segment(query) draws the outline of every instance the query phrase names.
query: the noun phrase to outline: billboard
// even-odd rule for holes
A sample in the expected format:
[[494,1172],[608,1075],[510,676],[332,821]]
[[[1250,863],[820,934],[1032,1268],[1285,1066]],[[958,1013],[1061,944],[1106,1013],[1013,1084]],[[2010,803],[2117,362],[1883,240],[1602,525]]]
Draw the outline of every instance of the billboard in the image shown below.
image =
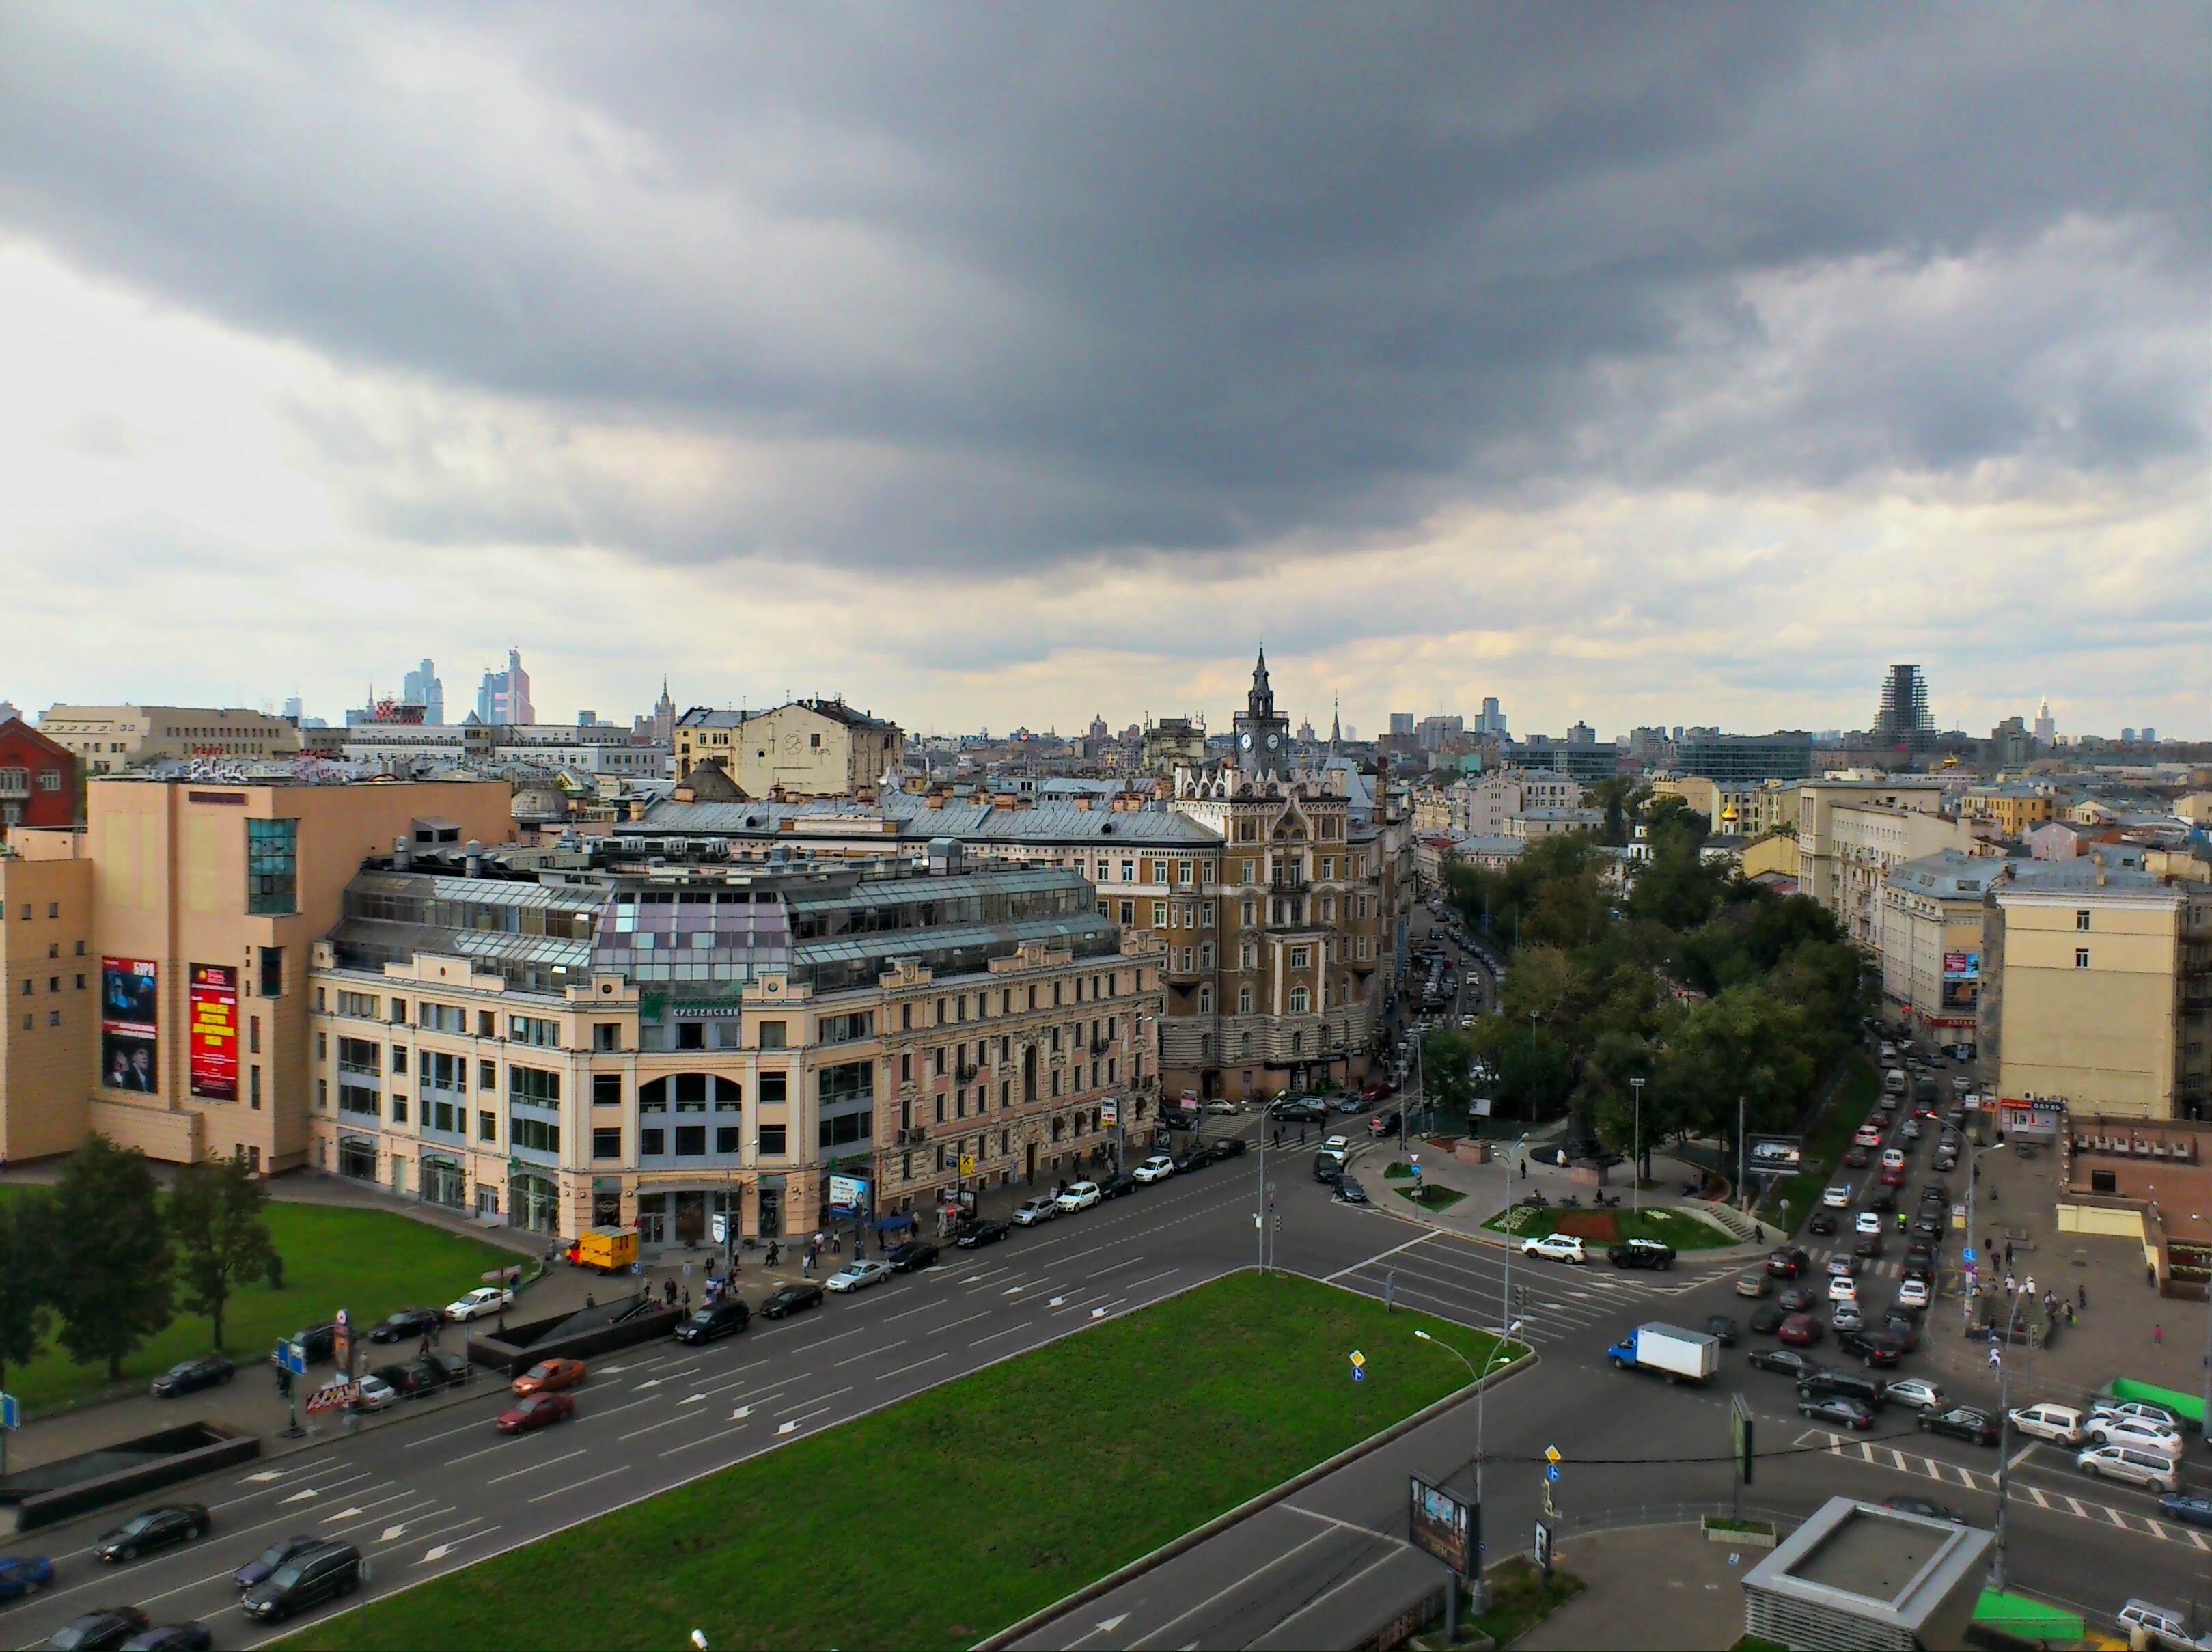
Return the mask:
[[1945,980],[1978,980],[1982,955],[1978,952],[1946,952],[1943,956],[1943,975]]
[[867,1202],[869,1184],[866,1180],[842,1175],[832,1175],[829,1179],[829,1202],[833,1212],[849,1215],[865,1207]]
[[111,1089],[154,1093],[158,1090],[158,966],[155,961],[107,957],[102,960],[101,1084]]
[[1101,1102],[1101,1125],[1106,1127],[1117,1127],[1119,1121],[1119,1098],[1109,1097]]
[[1803,1150],[1802,1137],[1794,1135],[1753,1134],[1746,1138],[1747,1169],[1753,1174],[1793,1175],[1802,1168]]
[[1410,1539],[1412,1545],[1445,1564],[1457,1578],[1469,1577],[1479,1554],[1479,1514],[1476,1504],[1415,1474],[1409,1477]]
[[189,1093],[194,1098],[225,1102],[238,1101],[238,970],[234,967],[197,964],[190,965],[188,1045]]

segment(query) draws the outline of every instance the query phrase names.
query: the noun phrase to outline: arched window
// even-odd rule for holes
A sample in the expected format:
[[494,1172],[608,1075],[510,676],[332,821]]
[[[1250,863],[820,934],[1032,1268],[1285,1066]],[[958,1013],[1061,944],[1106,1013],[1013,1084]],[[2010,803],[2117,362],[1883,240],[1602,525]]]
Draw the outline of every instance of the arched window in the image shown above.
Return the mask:
[[1304,1014],[1309,1012],[1310,1001],[1309,991],[1304,985],[1291,987],[1289,997],[1289,1009],[1291,1014]]
[[1198,994],[1198,1006],[1200,1013],[1211,1013],[1213,1006],[1212,987],[1209,985],[1201,985]]

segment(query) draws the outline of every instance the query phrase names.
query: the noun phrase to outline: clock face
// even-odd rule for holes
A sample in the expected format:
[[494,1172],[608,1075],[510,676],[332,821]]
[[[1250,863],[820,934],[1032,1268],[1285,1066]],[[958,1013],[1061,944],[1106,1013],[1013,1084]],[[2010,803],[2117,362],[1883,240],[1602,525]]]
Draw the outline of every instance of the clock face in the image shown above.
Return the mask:
[[1267,745],[1271,750],[1275,749],[1279,744],[1278,736],[1271,732],[1267,738]]
[[1242,746],[1249,750],[1252,744],[1252,736],[1248,732],[1241,737]]

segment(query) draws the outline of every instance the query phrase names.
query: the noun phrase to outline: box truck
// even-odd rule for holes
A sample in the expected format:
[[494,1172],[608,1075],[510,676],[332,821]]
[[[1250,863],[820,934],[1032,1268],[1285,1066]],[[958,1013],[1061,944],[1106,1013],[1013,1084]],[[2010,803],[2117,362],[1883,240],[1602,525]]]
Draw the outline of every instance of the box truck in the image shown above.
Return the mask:
[[1650,1323],[1638,1327],[1631,1335],[1608,1350],[1607,1358],[1614,1369],[1650,1370],[1664,1376],[1671,1382],[1688,1381],[1703,1383],[1717,1373],[1720,1362],[1720,1345],[1714,1336],[1659,1323]]

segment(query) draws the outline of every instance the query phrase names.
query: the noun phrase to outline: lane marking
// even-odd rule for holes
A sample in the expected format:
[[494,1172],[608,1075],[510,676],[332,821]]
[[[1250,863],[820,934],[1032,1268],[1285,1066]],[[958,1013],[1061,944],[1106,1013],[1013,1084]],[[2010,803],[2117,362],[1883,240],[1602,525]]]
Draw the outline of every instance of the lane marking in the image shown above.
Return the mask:
[[1342,1277],[1383,1259],[1430,1242],[1437,1236],[1437,1230],[1431,1230],[1415,1237],[1324,1277],[1322,1283],[1334,1283]]
[[532,1504],[566,1496],[584,1487],[623,1472],[628,1464],[600,1473],[584,1479],[528,1499],[528,1503]]
[[926,1359],[916,1361],[900,1368],[878,1374],[874,1380],[878,1381],[890,1380],[926,1365],[951,1357],[949,1351],[932,1356]]
[[580,1448],[559,1457],[543,1461],[491,1479],[483,1483],[488,1485],[495,1485],[538,1470],[572,1460],[586,1453],[586,1448]]
[[833,1369],[872,1358],[880,1354],[905,1345],[905,1338],[833,1363]]
[[[817,1395],[772,1414],[780,1417],[787,1415],[792,1412],[799,1410],[803,1406],[820,1401],[825,1402],[853,1392],[849,1386],[825,1394]],[[822,1409],[829,1409],[828,1406],[824,1404]]]
[[1001,1337],[1030,1328],[1027,1322],[1018,1322],[972,1341],[968,1345],[971,1349]]

